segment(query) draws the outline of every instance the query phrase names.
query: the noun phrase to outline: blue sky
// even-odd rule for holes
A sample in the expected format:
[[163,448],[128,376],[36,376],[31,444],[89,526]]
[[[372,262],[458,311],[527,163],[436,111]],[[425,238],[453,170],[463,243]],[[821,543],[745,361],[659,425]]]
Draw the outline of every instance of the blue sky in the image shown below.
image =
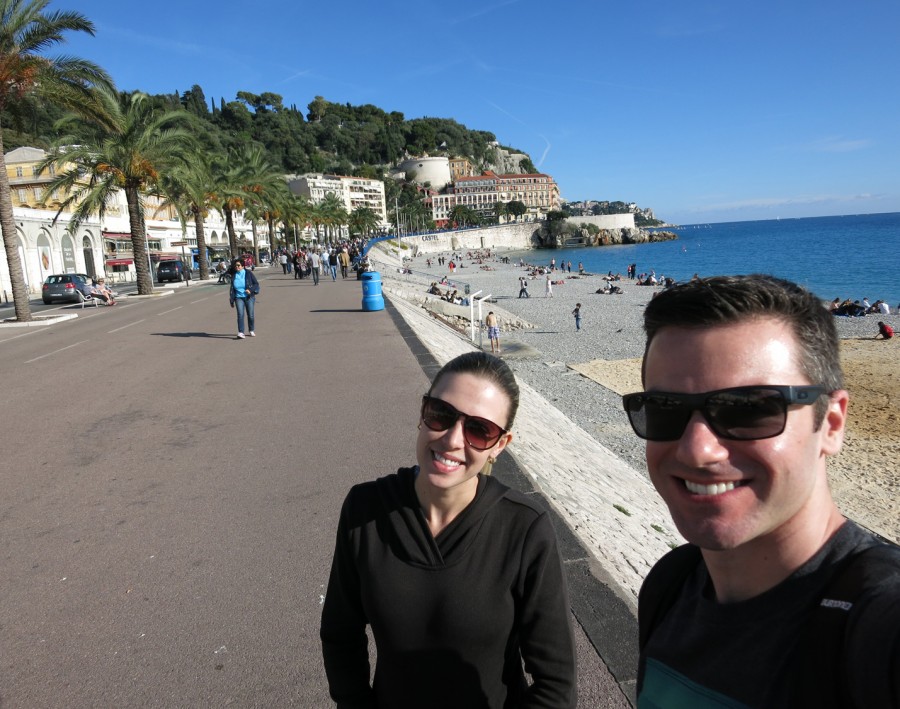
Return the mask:
[[131,0],[54,0],[50,8],[78,9],[96,24],[96,37],[70,35],[62,51],[97,62],[109,72],[121,89],[173,94],[199,83],[207,98],[233,100],[238,91],[277,93],[303,110],[317,94],[333,102],[374,105],[412,117],[451,117],[470,128],[494,132],[500,142],[528,152],[539,169],[554,176],[564,198],[634,201],[674,224],[900,211],[900,4],[894,0],[817,0],[707,0],[555,3],[524,0],[317,2],[278,0],[138,3]]

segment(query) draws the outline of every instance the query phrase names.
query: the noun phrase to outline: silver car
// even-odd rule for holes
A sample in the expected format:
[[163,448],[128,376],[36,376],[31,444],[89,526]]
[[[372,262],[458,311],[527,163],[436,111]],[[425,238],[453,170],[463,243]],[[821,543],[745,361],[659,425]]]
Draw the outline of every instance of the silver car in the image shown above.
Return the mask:
[[86,274],[68,273],[51,275],[47,277],[42,286],[42,299],[45,304],[49,304],[55,301],[72,302],[79,303],[81,299],[77,292],[93,280]]

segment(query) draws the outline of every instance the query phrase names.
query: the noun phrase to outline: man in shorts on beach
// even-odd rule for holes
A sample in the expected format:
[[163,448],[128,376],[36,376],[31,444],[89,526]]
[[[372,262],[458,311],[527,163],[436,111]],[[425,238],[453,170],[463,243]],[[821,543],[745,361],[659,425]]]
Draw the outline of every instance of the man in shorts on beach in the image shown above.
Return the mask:
[[645,391],[623,397],[633,430],[646,441],[646,458],[651,479],[688,544],[671,551],[652,568],[639,594],[640,654],[637,691],[639,707],[900,707],[900,551],[843,517],[833,501],[826,474],[826,460],[842,448],[849,396],[844,388],[834,319],[818,298],[793,283],[767,276],[729,276],[699,279],[663,291],[650,301],[644,315],[647,338],[642,375]]
[[491,345],[491,352],[494,354],[500,354],[499,332],[500,333],[498,320],[493,311],[490,311],[485,319],[485,323],[488,335]]

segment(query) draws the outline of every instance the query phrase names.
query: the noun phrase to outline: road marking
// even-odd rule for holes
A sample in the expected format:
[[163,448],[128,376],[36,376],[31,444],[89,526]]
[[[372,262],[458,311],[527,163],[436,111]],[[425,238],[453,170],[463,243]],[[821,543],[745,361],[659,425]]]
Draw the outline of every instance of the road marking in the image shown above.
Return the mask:
[[183,306],[178,306],[178,307],[168,310],[158,314],[158,316],[162,316],[169,313],[176,311],[183,308]]
[[90,341],[85,340],[45,354],[27,361],[25,362],[26,364],[34,362],[50,356],[56,354],[88,342]]
[[199,300],[192,301],[190,304],[194,304],[202,302],[210,298],[212,296],[207,296],[207,297],[199,299]]
[[125,329],[134,325],[144,322],[144,318],[140,320],[136,321],[113,330],[108,331],[108,335]]

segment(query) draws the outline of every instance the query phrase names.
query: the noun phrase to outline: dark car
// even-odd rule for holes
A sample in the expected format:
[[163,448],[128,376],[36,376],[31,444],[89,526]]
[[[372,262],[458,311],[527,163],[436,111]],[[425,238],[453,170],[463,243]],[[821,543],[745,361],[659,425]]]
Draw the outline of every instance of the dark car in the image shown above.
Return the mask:
[[163,260],[159,262],[157,269],[157,279],[159,283],[170,281],[178,282],[184,280],[184,271],[185,267],[183,262],[179,260]]
[[90,277],[86,274],[71,273],[69,274],[55,274],[47,277],[42,286],[42,299],[45,304],[49,304],[55,301],[73,302],[77,303],[81,301],[78,291],[82,289],[86,283],[90,283]]

